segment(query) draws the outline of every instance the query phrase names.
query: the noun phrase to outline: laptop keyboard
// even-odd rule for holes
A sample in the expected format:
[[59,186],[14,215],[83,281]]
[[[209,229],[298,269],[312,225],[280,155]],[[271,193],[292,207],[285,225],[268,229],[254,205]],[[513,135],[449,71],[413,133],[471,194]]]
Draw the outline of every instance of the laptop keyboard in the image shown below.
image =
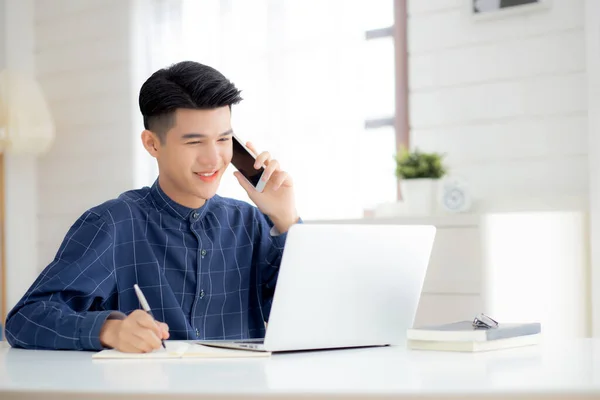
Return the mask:
[[258,338],[254,339],[236,340],[233,341],[233,343],[241,343],[241,344],[245,343],[260,344],[264,344],[264,339]]

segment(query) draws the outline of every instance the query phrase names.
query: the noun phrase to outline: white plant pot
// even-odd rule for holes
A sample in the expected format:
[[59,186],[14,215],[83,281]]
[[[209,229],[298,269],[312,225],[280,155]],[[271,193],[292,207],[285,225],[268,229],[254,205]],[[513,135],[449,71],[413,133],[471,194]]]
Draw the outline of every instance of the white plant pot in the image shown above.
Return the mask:
[[402,179],[400,183],[403,202],[406,204],[407,210],[410,214],[419,215],[433,215],[437,210],[437,196],[439,180],[430,178],[420,178],[418,179]]

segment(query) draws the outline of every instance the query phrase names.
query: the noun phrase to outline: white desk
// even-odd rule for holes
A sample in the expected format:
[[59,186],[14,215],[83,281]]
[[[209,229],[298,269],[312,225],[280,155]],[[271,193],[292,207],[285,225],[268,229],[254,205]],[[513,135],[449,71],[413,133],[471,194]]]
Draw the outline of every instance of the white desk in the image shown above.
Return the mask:
[[407,351],[401,348],[378,348],[280,354],[268,358],[248,359],[146,360],[92,360],[89,352],[24,351],[5,347],[0,348],[0,399],[7,400],[17,399],[150,398],[186,399],[191,398],[298,398],[310,395],[310,399],[331,398],[416,398],[423,399],[462,398],[482,399],[489,398],[505,398],[534,399],[549,398],[579,399],[600,398],[600,340],[584,339],[567,343],[544,343],[539,346],[476,354]]

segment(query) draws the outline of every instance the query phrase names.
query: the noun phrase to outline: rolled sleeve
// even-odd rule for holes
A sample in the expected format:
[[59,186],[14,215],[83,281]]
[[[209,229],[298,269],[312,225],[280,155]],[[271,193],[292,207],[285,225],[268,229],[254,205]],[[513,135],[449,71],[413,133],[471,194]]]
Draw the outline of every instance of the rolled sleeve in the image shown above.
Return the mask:
[[124,319],[124,314],[112,311],[100,311],[98,312],[88,312],[82,319],[79,329],[79,337],[82,350],[101,350],[105,348],[101,343],[100,338],[100,332],[106,320],[115,319]]

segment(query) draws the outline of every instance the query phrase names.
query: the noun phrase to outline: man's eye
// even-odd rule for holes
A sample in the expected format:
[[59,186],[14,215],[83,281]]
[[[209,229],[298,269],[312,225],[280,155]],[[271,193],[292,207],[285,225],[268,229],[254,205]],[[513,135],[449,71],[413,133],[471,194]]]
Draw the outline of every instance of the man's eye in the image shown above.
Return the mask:
[[228,141],[231,139],[229,138],[222,138],[220,139],[219,140],[219,141],[224,142]]
[[186,143],[191,145],[192,144],[199,144],[202,142],[198,141],[193,141],[192,142],[188,142]]

